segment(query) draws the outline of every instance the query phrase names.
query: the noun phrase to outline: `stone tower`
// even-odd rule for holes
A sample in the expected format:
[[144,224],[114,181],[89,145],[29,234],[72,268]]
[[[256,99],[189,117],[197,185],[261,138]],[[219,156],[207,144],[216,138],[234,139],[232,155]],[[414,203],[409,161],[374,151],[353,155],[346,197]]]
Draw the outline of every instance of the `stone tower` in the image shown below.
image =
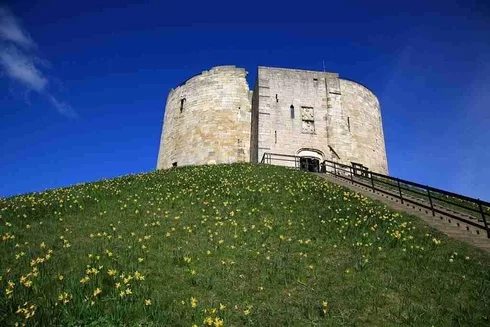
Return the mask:
[[350,165],[353,162],[362,164],[373,171],[383,173],[388,171],[380,108],[377,98],[370,90],[358,83],[341,78],[335,73],[266,67],[259,67],[253,94],[248,88],[245,70],[230,66],[220,66],[193,77],[170,92],[167,101],[157,169],[167,168],[177,165],[193,165],[236,162],[241,161],[259,162],[265,152],[285,154],[332,160]]
[[217,163],[248,162],[250,155],[249,148],[250,144],[251,104],[249,88],[246,79],[246,71],[232,66],[218,66],[191,78],[171,91],[168,96],[165,110],[164,125],[161,139],[157,165],[157,169],[162,169],[174,166],[212,164]]

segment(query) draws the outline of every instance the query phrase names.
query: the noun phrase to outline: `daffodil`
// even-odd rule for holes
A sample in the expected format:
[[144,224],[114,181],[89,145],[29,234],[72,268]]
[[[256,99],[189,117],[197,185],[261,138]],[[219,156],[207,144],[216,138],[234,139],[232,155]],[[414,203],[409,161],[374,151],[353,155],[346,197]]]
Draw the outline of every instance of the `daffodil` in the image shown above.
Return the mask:
[[96,290],[94,290],[93,295],[95,298],[97,296],[102,292],[100,288],[96,288]]
[[214,322],[214,327],[222,327],[224,325],[224,321],[218,317],[215,317]]

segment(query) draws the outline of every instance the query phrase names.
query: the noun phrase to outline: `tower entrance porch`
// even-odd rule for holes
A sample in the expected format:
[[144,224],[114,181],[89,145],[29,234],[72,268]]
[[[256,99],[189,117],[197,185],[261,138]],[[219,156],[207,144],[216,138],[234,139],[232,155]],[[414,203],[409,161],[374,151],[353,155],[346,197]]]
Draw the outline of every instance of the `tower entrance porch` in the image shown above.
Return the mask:
[[300,168],[301,170],[305,170],[311,172],[320,172],[320,165],[323,161],[324,160],[324,156],[322,152],[318,150],[314,149],[301,149],[297,152],[297,156],[301,157],[300,158]]

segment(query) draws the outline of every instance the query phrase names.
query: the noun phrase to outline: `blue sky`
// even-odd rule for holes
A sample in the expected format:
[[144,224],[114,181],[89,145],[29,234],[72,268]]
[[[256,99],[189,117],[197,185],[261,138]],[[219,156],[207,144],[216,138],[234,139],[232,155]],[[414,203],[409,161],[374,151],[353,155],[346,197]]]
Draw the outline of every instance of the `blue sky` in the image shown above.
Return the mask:
[[408,3],[363,1],[279,2],[178,2],[156,1],[152,4],[133,4],[122,1],[45,1],[35,3],[17,0],[0,6],[0,197],[58,187],[155,169],[166,97],[169,90],[189,77],[217,65],[233,64],[247,69],[249,84],[253,86],[258,65],[320,70],[324,59],[326,69],[368,86],[380,98],[390,174],[399,177],[490,201],[490,91],[490,9],[484,2],[460,1],[413,1]]

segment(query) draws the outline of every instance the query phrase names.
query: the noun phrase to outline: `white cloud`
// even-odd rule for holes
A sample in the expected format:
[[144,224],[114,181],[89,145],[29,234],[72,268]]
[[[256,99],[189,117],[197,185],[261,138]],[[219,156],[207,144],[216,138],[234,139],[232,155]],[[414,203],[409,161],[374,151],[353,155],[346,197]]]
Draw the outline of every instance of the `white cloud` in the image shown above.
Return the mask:
[[40,93],[46,89],[48,82],[47,78],[44,77],[41,71],[37,69],[31,57],[25,55],[12,45],[11,47],[6,47],[0,50],[0,62],[4,69],[6,74],[13,79],[25,85],[30,89],[34,90]]
[[48,91],[49,80],[39,67],[49,67],[49,62],[35,55],[32,51],[36,49],[36,44],[25,30],[23,30],[15,17],[8,9],[0,7],[0,66],[2,69],[0,77],[6,76],[26,87],[28,91],[35,91],[46,96],[51,105],[62,115],[73,118],[77,117],[76,111],[67,103],[60,101]]
[[62,102],[58,100],[53,96],[48,94],[48,98],[52,104],[57,110],[60,114],[73,118],[79,117],[78,116],[78,115],[74,109],[68,104],[64,102]]
[[8,9],[4,8],[0,8],[0,35],[2,39],[8,40],[20,46],[27,48],[31,48],[36,46],[36,44],[25,30],[23,30],[15,17]]

